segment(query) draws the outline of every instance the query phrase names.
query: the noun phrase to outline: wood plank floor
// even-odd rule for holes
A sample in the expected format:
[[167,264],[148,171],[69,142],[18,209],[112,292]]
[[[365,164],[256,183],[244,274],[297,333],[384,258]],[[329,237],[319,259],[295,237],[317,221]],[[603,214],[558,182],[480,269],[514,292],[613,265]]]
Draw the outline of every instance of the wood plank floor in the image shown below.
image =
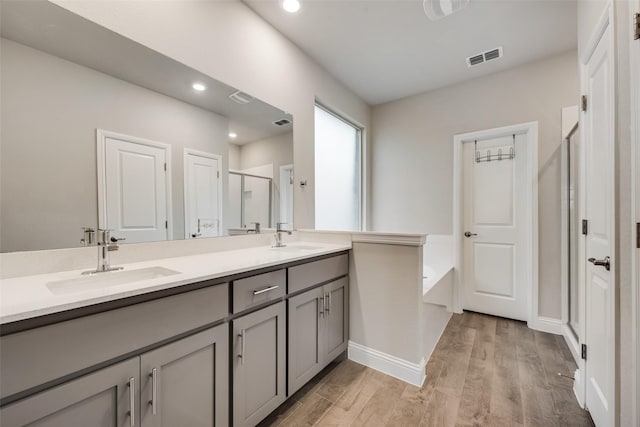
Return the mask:
[[530,330],[524,323],[475,313],[466,312],[460,315],[453,315],[427,366],[427,379],[421,389],[348,360],[332,364],[259,425],[262,426],[533,426],[593,426],[589,413],[578,406],[572,391],[572,380],[556,375],[560,372],[571,377],[576,366],[562,337]]

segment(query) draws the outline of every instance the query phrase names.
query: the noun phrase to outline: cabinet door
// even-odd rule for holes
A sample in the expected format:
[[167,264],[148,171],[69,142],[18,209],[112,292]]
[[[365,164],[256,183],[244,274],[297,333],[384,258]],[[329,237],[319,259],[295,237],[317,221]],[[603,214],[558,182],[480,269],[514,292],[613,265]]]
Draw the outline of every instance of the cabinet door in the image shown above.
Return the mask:
[[323,358],[325,349],[321,348],[324,341],[321,337],[323,330],[321,326],[324,316],[324,299],[323,288],[319,287],[288,299],[288,341],[288,394],[291,395],[317,374],[323,367]]
[[234,427],[254,426],[285,401],[286,362],[285,358],[286,346],[285,336],[286,332],[285,316],[286,318],[285,302],[280,302],[244,316],[238,318],[233,321],[233,350],[232,354],[233,374],[233,423]]
[[141,425],[145,427],[176,426],[187,427],[228,426],[228,324],[223,324],[159,348],[141,356],[142,389],[141,394]]
[[0,424],[4,427],[15,427],[28,425],[42,427],[79,426],[116,427],[135,426],[139,425],[138,403],[139,377],[139,359],[136,357],[89,374],[0,408]]
[[325,339],[324,347],[325,349],[324,358],[327,364],[334,359],[347,349],[348,343],[348,306],[349,302],[348,297],[348,278],[345,277],[330,283],[324,286],[325,300]]

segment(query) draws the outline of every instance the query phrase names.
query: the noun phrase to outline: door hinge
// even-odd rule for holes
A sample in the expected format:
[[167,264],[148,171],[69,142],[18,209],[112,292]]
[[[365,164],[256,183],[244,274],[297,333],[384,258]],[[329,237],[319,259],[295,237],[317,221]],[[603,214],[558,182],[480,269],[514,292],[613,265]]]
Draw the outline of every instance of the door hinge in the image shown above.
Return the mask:
[[583,235],[587,235],[588,233],[588,221],[587,219],[583,219],[582,222],[582,233]]
[[636,13],[634,16],[634,26],[633,24],[634,32],[634,40],[636,40],[640,39],[640,13]]
[[586,112],[587,110],[587,97],[586,95],[582,95],[581,100],[581,107],[583,112]]
[[221,172],[217,171],[217,178],[220,178],[220,173]]
[[640,249],[640,223],[636,223],[636,248]]
[[165,223],[165,228],[168,229],[168,220],[166,220]]
[[164,163],[164,170],[166,173],[167,169],[167,165],[168,164]]
[[582,344],[581,347],[581,358],[585,360],[587,359],[587,346],[586,344]]

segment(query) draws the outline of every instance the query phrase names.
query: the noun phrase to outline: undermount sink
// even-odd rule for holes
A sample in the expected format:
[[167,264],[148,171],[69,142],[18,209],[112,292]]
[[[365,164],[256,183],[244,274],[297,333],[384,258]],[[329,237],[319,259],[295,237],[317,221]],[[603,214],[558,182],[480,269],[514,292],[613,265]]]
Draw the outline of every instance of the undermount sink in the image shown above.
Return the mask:
[[102,273],[70,279],[48,282],[46,287],[54,294],[67,294],[110,287],[169,276],[179,274],[180,272],[161,267],[149,267],[135,270],[122,270]]
[[315,250],[322,249],[321,247],[317,246],[296,245],[294,246],[273,247],[270,249],[277,251],[291,252],[310,251]]

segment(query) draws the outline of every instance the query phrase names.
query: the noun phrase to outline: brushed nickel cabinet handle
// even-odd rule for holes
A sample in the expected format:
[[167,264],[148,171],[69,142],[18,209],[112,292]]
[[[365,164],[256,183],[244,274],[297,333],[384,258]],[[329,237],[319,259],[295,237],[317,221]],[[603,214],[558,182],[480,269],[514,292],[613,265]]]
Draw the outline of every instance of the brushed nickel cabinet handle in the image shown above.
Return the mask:
[[324,305],[325,300],[324,296],[321,298],[317,298],[318,302],[318,306],[320,307],[319,314],[320,316],[324,317],[325,307],[324,309],[325,303]]
[[241,364],[244,365],[245,344],[245,331],[246,330],[242,329],[240,334],[238,334],[239,339],[241,339],[241,346],[240,353],[237,358],[240,358]]
[[257,290],[253,291],[253,295],[256,296],[279,288],[279,285],[273,285],[275,286],[270,286],[266,288],[259,290]]
[[328,293],[324,295],[324,299],[325,313],[329,314],[330,312],[330,298],[329,293]]
[[157,369],[153,368],[151,373],[150,376],[152,379],[152,398],[150,402],[149,402],[152,406],[152,414],[155,415],[157,414]]
[[129,417],[130,419],[130,427],[135,427],[135,378],[131,377],[128,382],[130,403]]

